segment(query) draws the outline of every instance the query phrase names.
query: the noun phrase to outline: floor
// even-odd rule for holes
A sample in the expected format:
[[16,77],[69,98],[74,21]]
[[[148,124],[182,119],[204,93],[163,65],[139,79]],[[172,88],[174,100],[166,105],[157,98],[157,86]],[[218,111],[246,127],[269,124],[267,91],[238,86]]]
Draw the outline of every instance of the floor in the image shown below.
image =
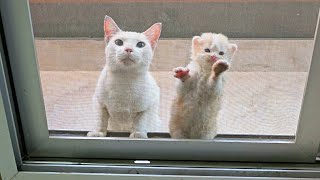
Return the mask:
[[[233,40],[240,47],[234,59],[231,69],[226,74],[226,83],[222,108],[219,114],[217,127],[219,134],[243,134],[266,135],[294,135],[296,130],[304,91],[308,68],[310,63],[312,48],[312,40]],[[38,39],[36,42],[43,94],[48,122],[49,130],[93,130],[97,122],[92,118],[91,99],[100,70],[103,65],[103,41],[97,40],[44,40]],[[161,89],[161,105],[159,114],[162,122],[158,127],[160,132],[167,132],[170,106],[175,90],[171,68],[187,64],[190,40],[161,40],[157,50],[151,71]],[[182,49],[177,53],[171,49]]]

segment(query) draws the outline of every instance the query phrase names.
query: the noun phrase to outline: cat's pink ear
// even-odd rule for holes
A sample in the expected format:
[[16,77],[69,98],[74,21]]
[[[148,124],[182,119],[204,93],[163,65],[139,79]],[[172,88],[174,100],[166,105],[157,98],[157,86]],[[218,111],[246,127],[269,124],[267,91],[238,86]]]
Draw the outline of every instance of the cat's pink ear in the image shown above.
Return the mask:
[[192,39],[192,46],[193,48],[197,48],[200,44],[201,40],[201,37],[199,36],[194,36]]
[[153,25],[143,33],[148,39],[150,42],[153,49],[157,46],[156,45],[161,33],[162,24],[160,23],[156,23]]
[[106,44],[110,39],[113,36],[118,32],[122,30],[120,29],[112,18],[106,15],[104,21],[104,30],[105,36],[104,34],[105,40]]
[[202,50],[200,50],[201,48],[201,41],[202,41],[200,36],[194,36],[192,39],[192,46],[191,51],[192,49],[192,55],[194,55],[198,53],[198,52]]
[[236,52],[238,48],[236,44],[230,44],[229,46],[231,54],[234,54],[235,52],[235,50]]

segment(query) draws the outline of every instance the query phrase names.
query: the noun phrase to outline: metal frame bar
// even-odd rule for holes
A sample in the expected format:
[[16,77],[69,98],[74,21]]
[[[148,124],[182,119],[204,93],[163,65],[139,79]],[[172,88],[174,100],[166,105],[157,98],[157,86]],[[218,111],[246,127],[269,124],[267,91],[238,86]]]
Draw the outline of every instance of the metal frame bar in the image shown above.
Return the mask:
[[8,79],[6,77],[7,73],[5,63],[6,58],[4,47],[4,41],[1,14],[0,15],[0,86],[0,120],[0,178],[4,180],[9,179],[18,173],[18,169],[17,167],[22,165],[22,155],[20,149],[20,139],[18,139],[18,135],[17,130],[15,127],[15,123],[12,109],[13,109],[11,102],[10,95],[10,91],[8,83]]
[[311,168],[302,168],[292,167],[292,165],[288,165],[281,167],[276,165],[268,167],[265,166],[262,168],[258,166],[262,166],[257,163],[255,168],[253,165],[235,165],[231,167],[225,164],[223,165],[216,165],[210,168],[210,164],[205,166],[204,165],[200,165],[192,167],[185,165],[175,165],[175,162],[168,163],[168,165],[163,164],[163,163],[159,165],[155,162],[151,161],[151,164],[132,164],[124,165],[84,163],[70,164],[65,164],[57,162],[48,164],[39,162],[28,162],[23,165],[21,169],[24,171],[51,172],[66,172],[93,173],[124,174],[132,174],[155,175],[197,176],[224,176],[247,177],[281,177],[304,178],[320,177],[320,168],[319,164],[315,165]]
[[[9,179],[18,173],[18,171],[15,157],[14,152],[13,145],[11,139],[5,111],[3,99],[3,93],[1,93],[0,102],[0,135],[1,141],[0,139],[1,144],[0,149],[0,175],[3,180]],[[0,55],[0,60],[2,60],[1,56]]]
[[[309,69],[309,73],[308,78],[305,89],[303,103],[301,108],[300,117],[298,125],[296,141],[297,146],[306,154],[315,157],[317,153],[319,147],[320,139],[319,122],[320,112],[315,108],[320,106],[320,98],[319,94],[320,90],[320,82],[318,78],[320,75],[319,71],[320,67],[320,28],[319,30],[320,22],[320,11],[319,11],[317,24],[314,39],[314,47],[312,56],[312,60]],[[314,150],[317,149],[317,151]]]
[[107,174],[77,173],[64,173],[48,172],[44,173],[40,172],[22,172],[18,174],[14,180],[30,180],[39,179],[54,180],[58,179],[73,180],[88,180],[86,179],[95,180],[126,180],[129,178],[132,180],[163,180],[167,179],[174,180],[195,180],[193,179],[206,180],[212,179],[219,180],[239,179],[252,180],[259,179],[270,180],[277,180],[281,179],[284,180],[288,179],[293,180],[301,180],[306,178],[290,178],[268,177],[245,177],[211,176],[206,177],[202,176],[187,176],[165,175],[133,175],[111,174]]
[[2,19],[0,17],[0,72],[0,81],[1,85],[0,88],[3,100],[6,116],[9,120],[7,121],[10,134],[16,159],[16,161],[18,165],[22,165],[22,159],[17,157],[21,157],[24,155],[23,146],[23,142],[21,136],[21,134],[15,111],[16,109],[14,105],[15,105],[12,94],[13,91],[11,87],[11,83],[8,70],[10,69],[7,64],[8,58],[7,52],[5,49],[6,46],[5,41]]
[[147,139],[137,139],[95,138],[73,137],[50,137],[47,128],[45,113],[34,46],[34,41],[29,6],[28,2],[15,0],[7,1],[2,0],[1,4],[5,35],[9,39],[7,43],[10,61],[16,94],[24,132],[24,136],[27,148],[28,155],[32,157],[58,157],[81,158],[102,158],[125,159],[150,159],[173,160],[248,161],[273,162],[314,162],[317,152],[320,138],[319,123],[316,117],[320,117],[320,112],[313,109],[315,107],[319,107],[320,100],[318,95],[320,83],[316,79],[319,75],[320,61],[316,60],[320,57],[320,49],[319,40],[320,32],[317,31],[312,64],[309,77],[304,100],[298,129],[298,133],[295,140],[258,140],[195,140]]
[[[296,136],[282,135],[274,135],[276,136],[268,135],[247,135],[227,134],[216,134],[218,135],[214,138],[220,140],[226,139],[231,140],[229,139],[246,140],[253,140],[257,139],[264,140],[294,140]],[[50,137],[51,136],[69,136],[82,137],[86,137],[88,131],[83,131],[63,130],[49,130]],[[148,132],[148,138],[171,138],[170,134],[165,132]],[[108,131],[107,136],[108,137],[129,137],[130,133],[131,132],[129,132]]]

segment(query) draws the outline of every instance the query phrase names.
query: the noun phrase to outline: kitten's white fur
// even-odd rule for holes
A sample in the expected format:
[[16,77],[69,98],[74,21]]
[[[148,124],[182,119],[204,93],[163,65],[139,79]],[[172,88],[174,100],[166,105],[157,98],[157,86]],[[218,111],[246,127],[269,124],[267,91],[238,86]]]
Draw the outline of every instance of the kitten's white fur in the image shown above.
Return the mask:
[[[93,98],[95,114],[99,122],[99,129],[93,132],[89,132],[87,136],[106,136],[107,128],[113,130],[130,132],[130,137],[143,138],[147,138],[147,132],[152,131],[156,131],[156,128],[159,123],[158,111],[160,95],[160,90],[154,79],[148,71],[150,65],[153,58],[153,52],[155,48],[161,32],[161,23],[156,23],[143,33],[129,32],[121,31],[111,17],[106,16],[104,24],[106,47],[105,46],[106,64],[100,75]],[[114,43],[118,39],[123,40],[123,45],[119,46]],[[141,48],[137,47],[137,42],[144,42],[145,46]],[[131,53],[125,51],[131,49]]]
[[[172,105],[169,127],[170,133],[172,138],[213,139],[216,134],[216,118],[220,107],[224,81],[223,78],[223,72],[229,68],[233,54],[237,49],[237,45],[229,43],[228,38],[221,34],[205,33],[200,36],[195,36],[192,41],[192,50],[191,61],[186,68],[180,67],[174,69],[175,77],[179,78],[177,86],[177,94]],[[205,52],[206,47],[210,49],[210,52]],[[222,50],[225,54],[223,55],[218,55]],[[179,73],[185,73],[180,77]]]

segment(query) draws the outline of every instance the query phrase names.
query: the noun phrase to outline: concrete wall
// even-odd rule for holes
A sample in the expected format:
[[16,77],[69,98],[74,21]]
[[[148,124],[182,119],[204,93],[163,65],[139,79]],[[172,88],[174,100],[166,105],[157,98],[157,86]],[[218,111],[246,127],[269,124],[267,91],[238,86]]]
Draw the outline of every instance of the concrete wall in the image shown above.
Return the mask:
[[312,38],[315,30],[317,17],[320,5],[320,0],[291,0],[247,1],[241,0],[235,1],[217,1],[213,2],[209,1],[198,2],[192,1],[183,2],[175,1],[168,1],[164,3],[160,1],[145,1],[134,3],[131,1],[123,1],[119,2],[115,1],[96,0],[91,3],[80,1],[50,1],[46,0],[40,1],[33,0],[30,5],[31,9],[34,31],[36,37],[88,37],[90,38],[103,37],[103,19],[106,14],[114,18],[122,30],[139,31],[143,31],[155,22],[163,22],[162,38],[188,38],[206,31],[221,32],[233,38]]

